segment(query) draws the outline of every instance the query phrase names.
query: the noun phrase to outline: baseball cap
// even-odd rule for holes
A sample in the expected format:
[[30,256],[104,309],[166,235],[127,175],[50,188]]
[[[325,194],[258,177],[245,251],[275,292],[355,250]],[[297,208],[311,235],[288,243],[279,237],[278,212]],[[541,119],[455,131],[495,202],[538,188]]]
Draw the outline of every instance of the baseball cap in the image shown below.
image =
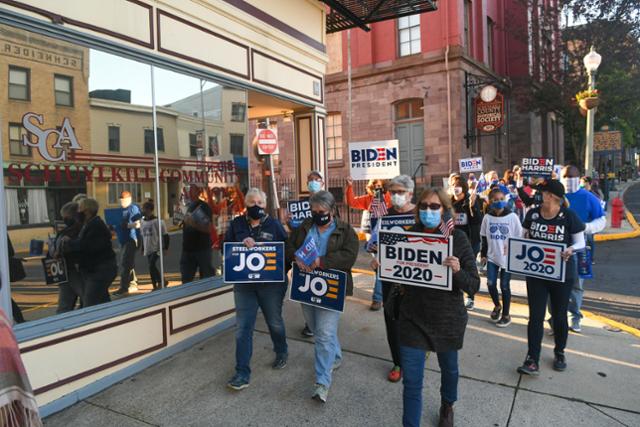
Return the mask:
[[313,170],[308,173],[307,178],[308,179],[312,176],[314,175],[318,177],[323,181],[324,181],[324,179],[323,175],[320,171],[316,170]]
[[565,189],[563,184],[559,181],[554,179],[550,179],[543,182],[538,185],[537,189],[542,192],[546,191],[551,193],[555,195],[560,198],[564,198],[565,194]]

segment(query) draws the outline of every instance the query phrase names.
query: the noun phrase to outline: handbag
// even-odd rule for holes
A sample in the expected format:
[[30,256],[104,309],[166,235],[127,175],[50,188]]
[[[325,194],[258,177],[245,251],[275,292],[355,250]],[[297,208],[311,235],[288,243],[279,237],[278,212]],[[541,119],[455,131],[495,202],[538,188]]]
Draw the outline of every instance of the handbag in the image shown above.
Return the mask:
[[392,320],[399,320],[400,307],[404,296],[404,290],[401,285],[396,285],[394,284],[387,298],[384,302],[384,310],[386,314],[390,316]]
[[10,257],[9,260],[10,278],[10,282],[16,282],[21,280],[26,277],[26,273],[21,259],[14,257]]

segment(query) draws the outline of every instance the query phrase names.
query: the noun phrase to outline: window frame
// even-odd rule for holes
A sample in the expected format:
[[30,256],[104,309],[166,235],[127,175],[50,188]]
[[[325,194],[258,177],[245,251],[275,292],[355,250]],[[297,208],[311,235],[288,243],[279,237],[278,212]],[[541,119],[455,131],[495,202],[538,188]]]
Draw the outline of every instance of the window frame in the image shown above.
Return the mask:
[[233,149],[234,148],[233,143],[233,137],[241,137],[242,139],[242,144],[240,144],[240,147],[242,147],[242,152],[244,147],[245,139],[245,134],[237,133],[230,133],[229,136],[229,151],[232,156],[237,157],[241,157],[243,156],[243,152],[236,154]]
[[[421,14],[413,14],[415,15],[410,15],[396,19],[396,35],[398,43],[397,44],[397,57],[400,58],[420,54],[422,51],[422,45],[421,22],[420,23]],[[401,33],[405,31],[409,33],[409,38],[407,42],[401,42]],[[412,39],[411,34],[413,28],[417,28],[419,37],[416,39]],[[407,22],[408,26],[401,28],[400,25],[400,20],[403,18],[407,18]],[[409,45],[409,53],[405,54],[402,54],[402,46],[407,44]],[[417,41],[419,45],[418,51],[414,53],[412,47],[414,41]],[[417,17],[418,21],[417,25],[411,25],[410,21],[412,17]]]
[[[232,102],[231,107],[231,117],[230,121],[233,122],[244,122],[246,118],[246,103],[242,102]],[[238,108],[236,107],[242,107],[242,115],[239,119],[239,115],[234,114],[234,108]]]
[[[56,106],[67,107],[74,107],[74,89],[73,87],[74,77],[55,73],[54,76],[54,83],[53,87],[54,91],[54,101]],[[68,104],[59,103],[57,95],[60,92],[56,88],[56,80],[59,79],[67,80],[69,84],[69,95],[70,103]]]
[[[120,152],[121,150],[120,126],[116,125],[107,125],[107,129],[108,151],[111,152]],[[111,129],[117,129],[117,149],[113,149],[112,146]]]
[[[144,142],[144,153],[147,154],[155,155],[154,131],[153,128],[144,128],[144,132],[143,136]],[[162,127],[157,127],[156,132],[158,136],[157,140],[158,152],[165,152],[164,143],[164,133]],[[151,148],[148,152],[147,147],[147,132],[151,132],[152,137],[151,142]]]
[[[8,99],[11,100],[24,101],[31,102],[31,72],[30,68],[23,67],[19,66],[9,65],[8,68],[7,82],[8,86],[7,85],[8,91]],[[12,85],[16,86],[17,84],[11,82],[11,71],[18,71],[25,72],[26,76],[26,98],[15,98],[11,96],[11,87]]]
[[470,0],[464,0],[463,9],[463,26],[464,46],[464,50],[468,55],[472,55],[473,42],[472,30],[473,26],[473,2]]
[[[326,143],[327,141],[326,149],[327,161],[333,163],[342,163],[344,159],[343,129],[342,112],[329,112],[326,117]],[[339,125],[335,125],[335,117],[339,117],[340,121]],[[339,134],[336,137],[335,130],[339,128]],[[330,141],[333,141],[333,147],[331,147]],[[336,143],[339,139],[339,143],[336,147]],[[335,156],[339,152],[339,158]],[[333,157],[332,159],[331,153],[333,153]]]
[[[24,128],[21,123],[13,122],[8,122],[8,130],[9,152],[10,156],[27,157],[33,157],[32,147],[28,146],[24,146],[22,143],[22,139],[24,135],[30,136],[28,132],[23,133]],[[11,138],[11,131],[12,127],[19,129],[20,139],[16,140]],[[14,152],[13,148],[15,142],[18,142],[19,146],[23,148],[20,149],[26,148],[28,153],[26,154],[19,152]]]

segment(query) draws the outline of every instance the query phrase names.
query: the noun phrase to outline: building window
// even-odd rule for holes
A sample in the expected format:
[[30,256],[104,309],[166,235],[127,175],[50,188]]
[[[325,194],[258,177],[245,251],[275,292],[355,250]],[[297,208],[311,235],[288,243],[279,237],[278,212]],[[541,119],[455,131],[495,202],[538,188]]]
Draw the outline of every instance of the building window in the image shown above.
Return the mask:
[[494,28],[495,26],[493,21],[489,18],[487,18],[487,64],[492,70],[494,67]]
[[[109,151],[116,152],[120,152],[120,128],[117,126],[108,126],[108,147]],[[145,140],[146,138],[146,130],[145,132]]]
[[420,22],[420,15],[411,15],[398,18],[398,35],[400,56],[405,56],[420,53],[421,49]]
[[244,134],[230,134],[230,151],[233,156],[243,156],[244,140]]
[[232,105],[231,117],[231,121],[236,122],[244,122],[245,120],[245,115],[246,107],[244,103],[234,102]]
[[214,136],[210,136],[208,139],[208,156],[211,157],[215,157],[220,155],[219,143],[217,134]]
[[[154,136],[153,129],[144,129],[144,149],[146,154],[155,154],[154,145]],[[164,151],[164,137],[162,128],[157,128],[157,139],[158,151]]]
[[54,75],[54,83],[55,101],[56,105],[61,106],[73,106],[73,81],[72,77],[59,75]]
[[132,196],[132,202],[136,203],[140,203],[142,200],[142,185],[139,183],[108,183],[108,204],[113,205],[118,204],[122,191],[129,191]]
[[408,120],[420,118],[424,117],[423,100],[421,99],[417,98],[399,102],[395,104],[394,113],[394,117],[395,121]]
[[19,100],[23,100],[27,101],[30,100],[30,70],[25,68],[9,66],[9,84],[8,93],[9,99]]
[[189,153],[190,157],[196,157],[197,155],[198,143],[197,139],[197,134],[189,134]]
[[21,124],[17,123],[9,123],[9,136],[10,154],[20,156],[32,156],[31,147],[23,145],[22,141],[25,134],[24,129]]
[[473,11],[472,4],[471,0],[464,0],[464,42],[465,44],[464,49],[467,54],[472,54],[472,21]]
[[327,115],[327,123],[326,127],[327,137],[327,157],[328,161],[337,161],[343,159],[342,126],[342,119],[340,113],[336,113]]

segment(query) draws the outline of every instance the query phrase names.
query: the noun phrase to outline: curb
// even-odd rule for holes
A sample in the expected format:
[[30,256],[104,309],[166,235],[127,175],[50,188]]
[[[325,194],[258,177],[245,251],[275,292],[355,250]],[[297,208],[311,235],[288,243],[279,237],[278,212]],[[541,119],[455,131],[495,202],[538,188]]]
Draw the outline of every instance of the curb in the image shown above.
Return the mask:
[[[622,323],[617,321],[591,312],[583,309],[581,311],[585,317],[595,320],[599,321],[607,325],[612,327],[617,328],[634,336],[640,339],[640,329],[635,328]],[[354,273],[359,273],[368,275],[373,276],[374,272],[357,268],[353,268],[352,271]],[[490,298],[483,294],[475,294],[483,298],[488,299]],[[512,300],[512,304],[514,303]]]
[[636,221],[634,217],[630,211],[626,210],[626,219],[634,229],[633,231],[621,233],[601,234],[597,234],[594,237],[596,242],[605,241],[609,241],[620,240],[638,237],[640,236],[640,225]]

